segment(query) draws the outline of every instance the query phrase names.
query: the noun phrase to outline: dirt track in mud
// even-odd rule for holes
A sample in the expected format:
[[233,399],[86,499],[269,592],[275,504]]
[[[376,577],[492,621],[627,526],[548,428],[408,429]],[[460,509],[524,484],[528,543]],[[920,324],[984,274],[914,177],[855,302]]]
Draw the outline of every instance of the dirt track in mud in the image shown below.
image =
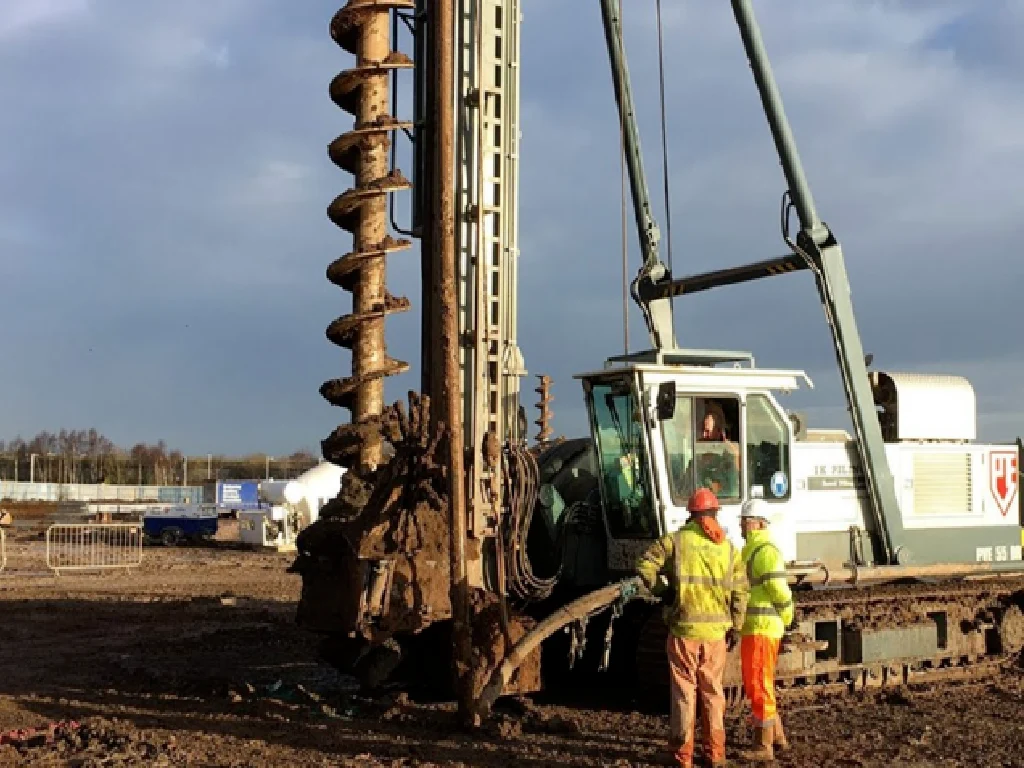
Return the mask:
[[[315,662],[316,639],[298,630],[293,623],[299,580],[285,572],[290,556],[211,548],[146,548],[143,567],[132,574],[51,577],[45,573],[42,543],[8,540],[8,569],[0,575],[0,742],[14,729],[43,729],[0,748],[0,765],[57,766],[325,766],[523,765],[528,766],[664,765],[662,746],[668,722],[662,712],[626,710],[523,700],[504,702],[497,716],[471,736],[454,727],[450,705],[412,702],[399,694],[368,701],[352,694],[345,680]],[[991,679],[901,692],[869,693],[821,704],[795,703],[787,715],[793,750],[777,762],[784,766],[1024,766],[1024,674],[1009,669]],[[742,737],[733,726],[731,746]]]

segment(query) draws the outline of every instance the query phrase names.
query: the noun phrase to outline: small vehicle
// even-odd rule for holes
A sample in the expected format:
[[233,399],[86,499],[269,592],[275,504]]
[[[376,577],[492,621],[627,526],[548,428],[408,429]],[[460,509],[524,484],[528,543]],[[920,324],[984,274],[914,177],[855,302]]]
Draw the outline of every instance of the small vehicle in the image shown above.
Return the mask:
[[180,545],[188,541],[197,542],[212,538],[217,534],[219,520],[216,508],[210,508],[204,505],[181,504],[166,508],[146,510],[142,515],[143,533],[146,541],[151,544],[158,540],[165,546],[173,546]]

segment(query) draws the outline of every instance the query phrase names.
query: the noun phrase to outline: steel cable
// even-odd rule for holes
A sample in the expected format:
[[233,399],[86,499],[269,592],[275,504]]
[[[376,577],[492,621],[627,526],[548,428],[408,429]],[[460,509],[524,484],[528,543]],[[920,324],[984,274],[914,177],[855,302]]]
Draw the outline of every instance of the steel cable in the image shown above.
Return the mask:
[[672,273],[673,268],[672,247],[672,239],[669,170],[665,89],[665,74],[663,44],[663,34],[661,4],[661,0],[656,0],[656,10],[658,45],[659,73],[660,103],[664,188],[668,271]]
[[[629,287],[628,266],[627,225],[626,170],[625,125],[626,117],[621,108],[619,125],[620,133],[620,183],[622,250],[622,285],[624,352],[625,356],[629,354],[629,335],[628,312]],[[620,49],[624,50],[623,15],[621,0],[619,0],[618,7],[619,24],[618,29],[618,42]],[[624,74],[620,72],[620,91],[624,89]]]

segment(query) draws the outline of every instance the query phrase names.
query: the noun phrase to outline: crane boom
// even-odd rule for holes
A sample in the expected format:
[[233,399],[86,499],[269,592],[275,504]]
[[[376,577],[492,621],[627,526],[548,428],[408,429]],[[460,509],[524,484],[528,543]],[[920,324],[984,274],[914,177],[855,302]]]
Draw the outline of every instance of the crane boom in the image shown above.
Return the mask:
[[801,224],[794,242],[783,233],[793,253],[744,266],[674,279],[658,256],[658,231],[652,216],[622,37],[619,0],[602,0],[602,13],[615,94],[621,120],[634,209],[644,264],[632,286],[634,298],[642,309],[656,350],[675,347],[671,302],[674,296],[806,269],[813,271],[829,327],[854,428],[856,449],[870,499],[872,532],[883,563],[911,563],[913,554],[907,550],[899,506],[867,372],[864,353],[855,318],[849,282],[840,244],[818,214],[754,14],[751,0],[731,0],[735,18],[788,187],[788,196]]
[[905,550],[902,520],[866,367],[865,358],[852,304],[851,290],[840,245],[826,224],[819,218],[768,58],[750,0],[731,0],[734,14],[795,208],[800,222],[800,229],[791,248],[807,260],[814,274],[831,333],[855,432],[855,444],[870,499],[878,541],[884,559],[890,563],[911,562],[911,553]]
[[622,129],[625,156],[643,265],[633,282],[631,292],[643,315],[653,344],[656,349],[673,349],[676,345],[671,298],[656,297],[652,299],[643,299],[658,288],[671,282],[671,274],[659,255],[660,234],[651,209],[651,200],[643,163],[642,153],[622,35],[620,0],[601,0],[602,17],[611,68],[614,91]]

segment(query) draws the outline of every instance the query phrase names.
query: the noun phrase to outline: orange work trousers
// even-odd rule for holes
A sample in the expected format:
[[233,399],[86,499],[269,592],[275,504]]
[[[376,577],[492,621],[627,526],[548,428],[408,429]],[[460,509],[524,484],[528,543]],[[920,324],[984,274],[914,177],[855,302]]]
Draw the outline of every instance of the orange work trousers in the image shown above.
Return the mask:
[[776,696],[774,680],[781,640],[755,634],[743,636],[741,640],[741,656],[743,683],[746,696],[750,703],[754,727],[767,727],[773,725],[777,714]]
[[723,679],[727,656],[726,640],[704,641],[678,638],[670,634],[666,646],[670,671],[671,706],[670,725],[670,747],[679,766],[692,766],[697,698],[700,697],[704,716],[704,747],[711,762],[725,761],[725,732],[724,717],[726,704],[723,687]]

